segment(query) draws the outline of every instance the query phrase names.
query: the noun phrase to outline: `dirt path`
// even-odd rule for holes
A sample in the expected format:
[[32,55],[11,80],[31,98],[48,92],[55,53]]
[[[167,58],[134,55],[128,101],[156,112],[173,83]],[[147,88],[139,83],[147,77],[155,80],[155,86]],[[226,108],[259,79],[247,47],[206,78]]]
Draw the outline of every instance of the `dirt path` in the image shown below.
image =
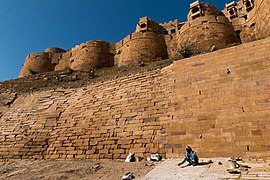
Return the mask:
[[122,175],[128,172],[132,172],[138,178],[145,175],[148,172],[155,166],[155,163],[151,162],[130,163],[126,163],[118,161],[104,161],[94,162],[89,160],[65,161],[41,160],[17,160],[15,161],[1,162],[0,169],[0,180],[26,180],[30,179],[37,180],[97,180],[117,180],[121,179]]

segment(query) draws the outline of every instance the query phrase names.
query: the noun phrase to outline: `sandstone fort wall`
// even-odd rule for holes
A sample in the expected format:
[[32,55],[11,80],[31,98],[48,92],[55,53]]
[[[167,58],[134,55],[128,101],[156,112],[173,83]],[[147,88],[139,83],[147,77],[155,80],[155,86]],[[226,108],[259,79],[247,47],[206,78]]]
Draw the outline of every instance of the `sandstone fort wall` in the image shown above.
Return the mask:
[[210,54],[206,54],[180,61],[175,62],[172,67],[172,79],[175,83],[172,87],[171,102],[172,118],[166,128],[167,136],[167,156],[172,157],[179,157],[179,153],[183,152],[186,145],[190,144],[194,149],[198,149],[200,155],[215,156],[270,156],[270,133],[268,132],[269,124],[269,89],[270,57],[269,53],[270,43],[270,38],[264,40],[246,44],[239,46],[221,50]]
[[[222,12],[212,5],[197,0],[190,4],[189,12],[187,16],[187,22],[180,23],[176,20],[163,23],[158,23],[147,17],[142,17],[136,25],[135,33],[132,33],[119,42],[115,44],[102,41],[89,41],[76,46],[68,51],[63,50],[59,48],[47,48],[44,53],[48,53],[49,57],[40,64],[40,57],[34,58],[27,58],[25,64],[19,77],[31,75],[28,70],[34,68],[39,73],[70,68],[77,71],[89,71],[106,67],[110,67],[114,65],[121,66],[136,63],[139,61],[148,62],[170,58],[174,58],[179,55],[179,51],[184,50],[191,45],[198,52],[207,52],[228,47],[235,45],[252,41],[270,36],[269,26],[270,22],[270,16],[268,12],[269,0],[241,0],[227,4],[225,9]],[[52,65],[47,64],[51,61]]]
[[76,159],[102,159],[125,158],[129,152],[134,152],[143,157],[156,152],[166,157],[182,157],[186,145],[192,146],[198,153],[200,157],[233,156],[270,156],[269,108],[270,60],[269,50],[270,46],[270,38],[182,60],[176,61],[171,65],[161,70],[155,70],[103,82],[97,82],[81,89],[59,89],[19,95],[17,99],[7,107],[1,109],[0,118],[0,158],[12,158]]

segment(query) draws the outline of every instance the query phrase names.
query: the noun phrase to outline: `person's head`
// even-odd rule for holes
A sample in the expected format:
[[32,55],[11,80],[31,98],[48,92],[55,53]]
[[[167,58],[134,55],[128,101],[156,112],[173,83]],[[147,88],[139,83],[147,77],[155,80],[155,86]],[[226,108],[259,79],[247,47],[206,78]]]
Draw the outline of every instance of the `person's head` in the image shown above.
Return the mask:
[[189,154],[192,150],[190,146],[186,146],[186,150]]

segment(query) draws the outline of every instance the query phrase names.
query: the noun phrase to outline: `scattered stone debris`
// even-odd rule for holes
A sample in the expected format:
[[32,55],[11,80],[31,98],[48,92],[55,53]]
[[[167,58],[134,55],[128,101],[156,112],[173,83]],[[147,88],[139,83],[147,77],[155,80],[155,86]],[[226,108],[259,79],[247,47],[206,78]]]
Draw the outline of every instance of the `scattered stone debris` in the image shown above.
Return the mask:
[[219,161],[218,164],[218,165],[222,165],[223,163]]
[[91,168],[95,171],[97,171],[103,168],[103,165],[102,167],[99,163],[98,165],[96,165],[93,167]]
[[158,162],[162,160],[162,158],[159,154],[155,153],[157,154],[151,154],[151,156],[149,157],[147,157],[147,161],[157,161]]
[[80,80],[79,79],[77,75],[73,75],[71,78],[72,81]]
[[135,176],[130,172],[127,173],[122,176],[122,179],[124,180],[128,180],[135,179]]
[[[162,68],[172,64],[173,60],[169,59],[158,61],[153,62],[149,62],[144,68],[138,66],[137,62],[133,64],[127,66],[106,68],[97,70],[92,70],[91,72],[75,71],[70,70],[58,71],[46,72],[34,75],[7,81],[0,82],[1,93],[13,93],[22,94],[26,92],[31,92],[45,90],[49,90],[57,88],[64,88],[62,89],[70,88],[74,88],[83,87],[87,85],[90,85],[95,82],[101,82],[109,80],[127,76],[128,73],[134,75],[138,73],[145,73],[151,71],[160,71]],[[72,80],[72,76],[77,75],[77,80]],[[60,78],[61,74],[66,76],[64,77]]]
[[75,71],[70,68],[66,68],[68,69],[62,71],[62,72],[59,73],[59,75],[71,74]]
[[129,153],[129,154],[126,159],[125,162],[136,162],[135,153]]
[[162,160],[162,158],[159,154],[155,153],[157,154],[151,154],[150,160],[153,161],[157,161],[157,162]]
[[217,49],[218,48],[214,45],[212,45],[209,50],[210,50],[210,52],[216,51]]
[[233,157],[230,159],[237,161],[242,161],[242,158],[240,157]]
[[146,66],[144,62],[143,61],[139,61],[138,64],[141,68],[142,67]]
[[232,159],[228,160],[230,167],[230,169],[227,169],[227,173],[228,172],[232,174],[239,174],[243,171],[248,171],[249,168],[252,168],[247,165],[240,164],[236,161],[242,161],[242,158],[230,158]]
[[229,160],[228,160],[230,167],[230,169],[234,169],[238,168],[239,166],[237,168],[237,163],[236,160],[231,159]]
[[7,106],[11,104],[16,100],[17,96],[17,94],[15,93],[0,93],[0,105],[2,105]]
[[91,77],[95,77],[95,73],[94,70],[91,70],[89,73],[90,78]]
[[239,170],[235,169],[227,169],[227,172],[231,174],[241,174],[241,172]]
[[134,162],[149,161],[154,161],[158,162],[162,160],[164,159],[160,156],[160,155],[156,153],[157,154],[151,154],[151,156],[146,158],[146,159],[141,157],[135,156],[135,153],[129,153],[129,154],[125,160],[125,162]]

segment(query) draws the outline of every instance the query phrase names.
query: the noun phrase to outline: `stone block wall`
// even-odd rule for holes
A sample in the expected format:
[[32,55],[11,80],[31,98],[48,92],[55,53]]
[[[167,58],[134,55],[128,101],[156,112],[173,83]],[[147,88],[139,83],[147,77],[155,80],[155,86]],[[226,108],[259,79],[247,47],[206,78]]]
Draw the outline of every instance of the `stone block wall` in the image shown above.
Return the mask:
[[270,73],[270,38],[264,40],[246,44],[206,54],[175,62],[172,67],[172,79],[174,83],[172,87],[171,102],[172,118],[166,130],[167,134],[167,157],[179,157],[181,153],[185,151],[185,146],[189,145],[198,151],[199,156],[206,156],[210,157],[223,156],[227,157],[234,156],[270,156],[270,133],[269,129],[270,117],[270,100],[269,87],[270,81],[269,77]]
[[75,158],[82,159],[88,158],[93,159],[102,159],[125,158],[129,152],[134,152],[142,157],[154,152],[166,155],[163,146],[165,138],[164,136],[165,130],[160,121],[167,117],[168,99],[165,89],[169,87],[164,87],[165,83],[161,78],[161,72],[158,70],[121,78],[115,80],[93,84],[86,88],[66,90],[60,89],[42,92],[31,93],[20,96],[5,113],[4,111],[1,118],[0,133],[0,158],[18,158],[71,159]]
[[197,151],[200,157],[261,156],[270,156],[270,112],[269,95],[270,56],[269,52],[270,44],[270,38],[262,40],[178,61],[163,69],[130,75],[129,76],[103,82],[97,82],[85,87],[77,89],[59,89],[37,92],[14,96],[0,94],[0,112],[0,158],[4,159],[17,158],[58,159],[100,159],[125,158],[129,152],[133,152],[142,157],[156,152],[166,157],[183,157],[185,146],[189,145]]

